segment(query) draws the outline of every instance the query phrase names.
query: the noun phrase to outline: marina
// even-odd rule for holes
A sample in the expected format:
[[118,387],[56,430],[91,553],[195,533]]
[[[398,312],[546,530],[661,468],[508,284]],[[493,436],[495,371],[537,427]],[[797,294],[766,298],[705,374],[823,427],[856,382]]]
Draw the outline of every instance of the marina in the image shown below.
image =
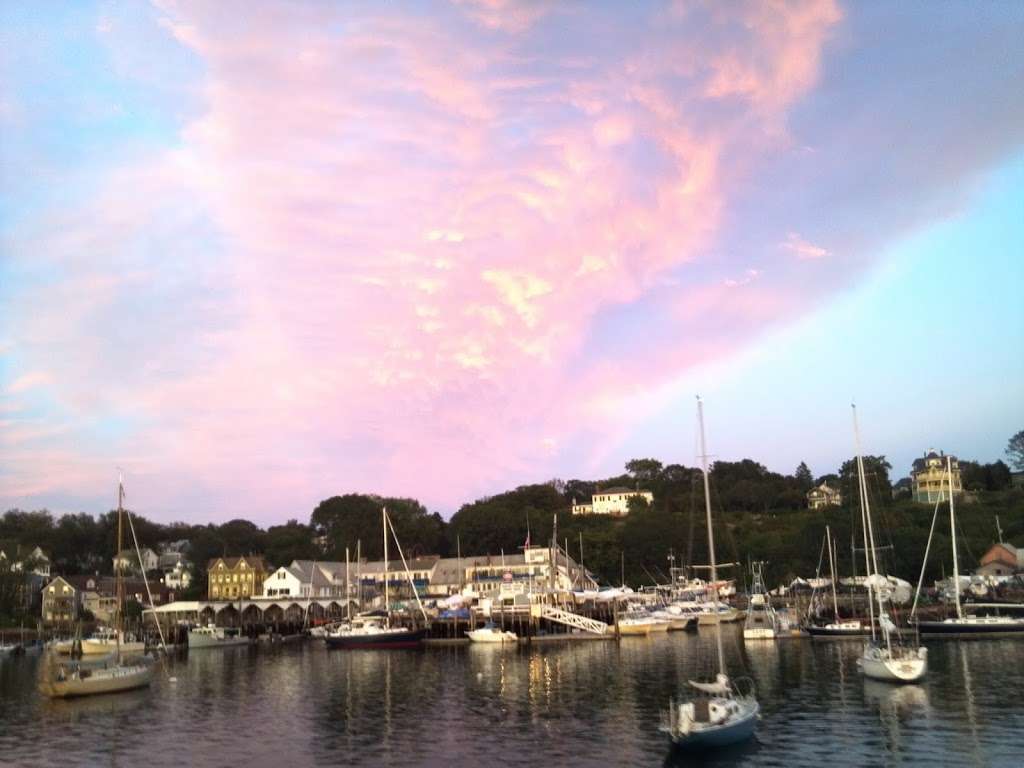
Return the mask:
[[[361,764],[431,766],[467,765],[486,760],[499,748],[507,765],[691,765],[693,759],[673,751],[657,727],[659,713],[686,680],[707,678],[715,652],[714,627],[694,633],[664,633],[620,642],[469,645],[406,651],[328,652],[321,640],[277,647],[267,644],[170,656],[168,674],[157,674],[150,689],[73,701],[43,699],[36,691],[40,660],[31,656],[0,660],[0,752],[9,766],[90,766],[98,763],[213,766],[222,764],[224,744],[230,744],[231,760],[251,766]],[[922,684],[895,686],[863,680],[856,669],[861,643],[793,641],[743,644],[740,624],[721,625],[727,668],[750,676],[757,686],[762,718],[755,737],[744,749],[709,759],[713,765],[845,765],[1018,766],[1021,747],[1021,713],[1006,700],[1024,688],[1024,644],[1006,640],[928,643],[930,673]],[[80,739],[81,730],[118,734],[113,740]]]

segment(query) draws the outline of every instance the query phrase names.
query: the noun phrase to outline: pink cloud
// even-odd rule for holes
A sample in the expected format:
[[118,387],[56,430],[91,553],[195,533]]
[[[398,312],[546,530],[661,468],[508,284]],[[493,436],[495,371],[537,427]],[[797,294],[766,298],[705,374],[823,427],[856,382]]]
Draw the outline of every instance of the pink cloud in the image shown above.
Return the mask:
[[790,232],[784,242],[780,243],[780,248],[787,250],[801,259],[819,259],[831,254],[827,249],[809,242],[796,233]]
[[[724,332],[725,346],[694,338],[661,357],[640,349],[613,360],[583,354],[602,312],[644,303],[666,274],[702,258],[718,233],[737,169],[754,164],[777,141],[763,138],[763,120],[783,125],[787,109],[814,83],[821,47],[840,17],[832,2],[785,4],[766,11],[717,5],[708,23],[732,40],[727,55],[704,58],[706,29],[680,24],[668,34],[620,48],[599,66],[580,66],[586,55],[525,48],[546,7],[492,2],[459,6],[477,23],[515,35],[458,38],[454,26],[384,10],[347,11],[262,3],[241,23],[221,4],[163,3],[163,28],[203,63],[203,108],[182,129],[179,146],[140,165],[112,171],[96,200],[35,241],[63,273],[61,311],[22,307],[22,335],[40,355],[68,348],[53,395],[67,411],[128,415],[135,426],[103,453],[143,479],[142,501],[158,508],[187,477],[215,512],[305,515],[322,496],[350,489],[410,494],[447,506],[545,470],[552,452],[586,431],[579,426],[600,417],[611,430],[628,419],[614,405],[739,342]],[[760,268],[724,262],[714,284],[680,289],[671,301],[671,322],[690,323],[702,307],[722,307],[734,299],[724,280],[752,294],[738,327],[784,309],[769,285],[754,291]],[[194,300],[117,344],[104,334],[124,319],[109,308],[133,301],[172,305],[164,288],[178,280]],[[110,467],[63,451],[54,456],[61,484],[104,482]],[[17,490],[45,485],[24,462]],[[704,114],[701,103],[737,99],[737,109]],[[651,362],[641,385],[633,373],[637,362]],[[192,232],[213,230],[211,242]]]

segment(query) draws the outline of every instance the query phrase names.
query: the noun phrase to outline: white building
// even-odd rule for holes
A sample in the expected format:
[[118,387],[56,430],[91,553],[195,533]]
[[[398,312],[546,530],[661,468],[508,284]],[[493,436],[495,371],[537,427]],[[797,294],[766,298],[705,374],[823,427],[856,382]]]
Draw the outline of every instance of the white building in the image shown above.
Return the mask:
[[139,572],[139,554],[141,554],[142,570],[145,573],[158,569],[159,565],[159,557],[150,547],[142,547],[138,554],[134,549],[124,549],[118,555],[113,558],[113,562],[115,573],[119,568],[124,572]]
[[29,563],[31,567],[28,572],[46,578],[50,578],[50,560],[38,545],[34,548],[22,547],[13,543],[2,543],[0,547],[0,568],[8,568],[13,572],[22,572],[25,562]]
[[652,492],[644,490],[623,488],[619,487],[599,491],[592,496],[590,504],[579,504],[574,501],[572,508],[572,515],[606,515],[614,517],[623,517],[629,514],[629,499],[638,498],[643,499],[649,504],[653,503],[654,498]]

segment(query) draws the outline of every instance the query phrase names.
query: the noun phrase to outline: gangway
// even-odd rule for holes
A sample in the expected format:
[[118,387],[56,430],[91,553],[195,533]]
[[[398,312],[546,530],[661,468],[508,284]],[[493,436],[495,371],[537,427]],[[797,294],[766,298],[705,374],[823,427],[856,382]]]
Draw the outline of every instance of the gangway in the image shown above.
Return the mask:
[[567,611],[547,605],[540,605],[540,616],[545,619],[593,634],[603,635],[609,633],[609,625],[598,620],[588,618],[572,612]]

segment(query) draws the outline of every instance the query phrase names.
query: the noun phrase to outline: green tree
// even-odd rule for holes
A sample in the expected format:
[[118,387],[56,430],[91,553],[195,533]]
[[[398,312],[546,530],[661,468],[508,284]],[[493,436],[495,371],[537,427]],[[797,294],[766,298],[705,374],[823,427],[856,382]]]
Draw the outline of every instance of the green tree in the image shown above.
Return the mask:
[[[889,473],[892,468],[884,455],[880,456],[867,455],[862,457],[864,468],[866,484],[871,499],[881,498],[886,499],[891,499],[891,485]],[[856,457],[845,461],[839,471],[840,481],[840,488],[843,495],[844,503],[853,504],[859,497]]]
[[811,489],[814,485],[813,475],[805,462],[801,462],[796,469],[794,476],[798,489],[805,493]]
[[634,459],[629,461],[625,464],[625,468],[634,480],[640,483],[649,484],[657,480],[662,472],[663,466],[661,462],[654,459],[647,458],[645,459]]
[[1021,430],[1009,439],[1006,450],[1006,453],[1009,458],[1011,465],[1018,471],[1024,471],[1024,430]]

